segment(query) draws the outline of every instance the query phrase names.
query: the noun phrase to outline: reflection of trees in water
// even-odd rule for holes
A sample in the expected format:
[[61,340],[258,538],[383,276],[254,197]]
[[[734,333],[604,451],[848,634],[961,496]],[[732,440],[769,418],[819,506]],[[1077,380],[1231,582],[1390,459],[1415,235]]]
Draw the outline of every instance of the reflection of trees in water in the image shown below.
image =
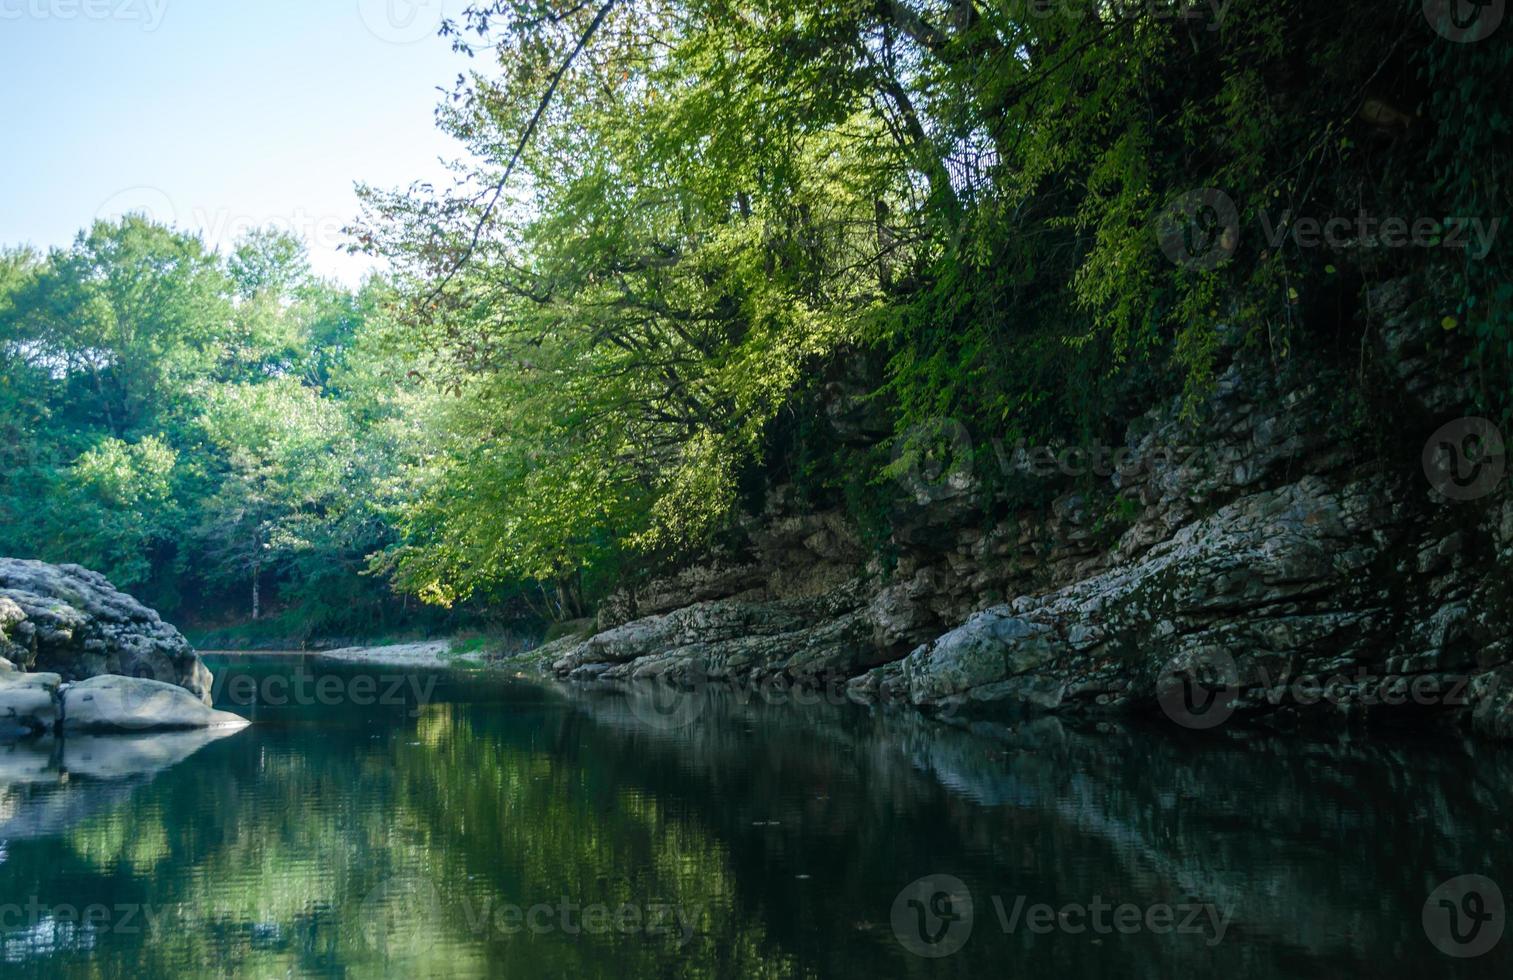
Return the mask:
[[[979,920],[971,942],[949,962],[953,970],[1171,975],[1177,970],[1279,972],[1297,953],[1344,966],[1376,960],[1386,948],[1405,963],[1439,964],[1418,930],[1418,910],[1433,881],[1507,860],[1495,803],[1513,776],[1496,751],[1370,743],[1172,738],[1158,731],[1073,734],[1054,721],[970,733],[916,716],[815,706],[793,709],[715,697],[695,723],[672,731],[652,725],[610,693],[554,704],[433,705],[400,726],[259,729],[215,745],[147,783],[98,783],[124,791],[65,827],[62,841],[12,840],[0,890],[50,903],[143,902],[169,908],[171,926],[153,939],[103,936],[78,972],[166,975],[197,971],[273,975],[377,969],[385,949],[411,955],[410,972],[604,976],[898,975],[912,959],[893,940],[887,912],[900,886],[928,872],[957,873],[975,890]],[[989,896],[1048,902],[1217,902],[1235,913],[1228,943],[1211,950],[1192,937],[1003,936]],[[687,946],[644,936],[502,935],[490,926],[500,905],[556,904],[564,897],[579,904],[667,904],[700,911],[699,932]],[[32,964],[48,976],[70,973],[51,956]],[[374,921],[394,932],[393,943],[372,943]],[[414,899],[435,886],[434,908]]]
[[734,887],[726,846],[700,822],[639,785],[621,755],[596,742],[594,727],[576,713],[555,711],[524,719],[437,705],[419,719],[415,744],[400,745],[395,767],[399,798],[414,801],[425,825],[417,854],[441,886],[444,921],[462,922],[507,903],[523,907],[565,899],[580,905],[672,907],[694,916],[695,935],[685,946],[668,937],[585,935],[504,936],[485,927],[483,950],[494,973],[508,964],[521,968],[521,945],[530,943],[529,970],[541,976],[661,976],[676,962],[676,976],[790,976],[780,951],[766,942],[759,918],[739,919],[729,899]]
[[[174,975],[186,969],[235,970],[254,975],[331,971],[376,964],[383,950],[373,945],[370,893],[416,878],[434,883],[440,907],[406,910],[427,919],[437,938],[409,943],[413,970],[489,976],[507,965],[534,975],[662,975],[662,963],[686,960],[684,975],[787,976],[791,972],[756,955],[774,952],[761,938],[759,922],[737,923],[729,915],[729,874],[722,847],[685,816],[668,816],[655,799],[599,772],[564,766],[557,753],[581,724],[558,711],[513,720],[436,704],[394,738],[263,731],[237,745],[222,746],[205,764],[176,770],[116,798],[118,805],[67,830],[64,849],[43,840],[17,849],[0,873],[7,894],[40,893],[42,905],[85,902],[66,882],[89,881],[92,901],[135,901],[170,908],[171,927],[149,941],[113,936],[94,943],[92,961],[101,972]],[[563,900],[643,908],[652,903],[702,912],[698,937],[680,950],[675,938],[637,935],[507,935],[496,929],[501,905],[557,904]],[[166,825],[170,853],[142,862],[134,842],[160,838]]]

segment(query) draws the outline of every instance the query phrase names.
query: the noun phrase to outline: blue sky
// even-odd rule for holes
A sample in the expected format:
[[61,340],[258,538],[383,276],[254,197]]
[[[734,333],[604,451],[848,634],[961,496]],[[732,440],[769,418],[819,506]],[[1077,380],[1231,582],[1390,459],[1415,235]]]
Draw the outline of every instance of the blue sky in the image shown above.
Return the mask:
[[463,0],[18,0],[0,0],[0,85],[5,93],[1,143],[0,244],[65,245],[96,217],[141,209],[202,233],[212,246],[224,246],[247,227],[274,224],[306,237],[316,271],[355,285],[369,266],[367,259],[341,254],[339,228],[357,214],[354,181],[397,187],[418,179],[442,180],[438,157],[457,157],[459,147],[435,130],[431,116],[438,92],[471,63],[433,33],[442,11],[456,17]]

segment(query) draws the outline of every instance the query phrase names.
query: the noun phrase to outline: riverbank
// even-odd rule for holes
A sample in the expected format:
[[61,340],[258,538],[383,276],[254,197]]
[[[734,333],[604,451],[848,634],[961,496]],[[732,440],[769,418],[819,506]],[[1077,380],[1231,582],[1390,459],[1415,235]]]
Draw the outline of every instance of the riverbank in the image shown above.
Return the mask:
[[[1399,279],[1371,290],[1371,323],[1352,368],[1274,359],[1234,335],[1216,355],[1216,384],[1202,405],[1157,404],[1130,422],[1117,446],[993,447],[1006,477],[1036,481],[1048,505],[1005,514],[985,505],[987,453],[972,454],[968,432],[949,472],[902,474],[911,493],[887,515],[888,541],[872,545],[844,508],[821,509],[789,487],[775,487],[744,527],[745,540],[603,600],[596,617],[539,646],[477,643],[475,657],[430,642],[345,647],[321,654],[334,660],[427,668],[469,660],[591,683],[658,679],[689,690],[707,685],[840,687],[848,700],[913,706],[934,715],[1016,720],[1050,715],[1095,721],[1162,714],[1195,731],[1250,720],[1275,729],[1381,722],[1513,738],[1513,596],[1504,585],[1513,566],[1513,503],[1496,425],[1475,416],[1463,351],[1424,305],[1422,285]],[[1469,468],[1457,454],[1488,446]]]
[[504,648],[476,636],[462,636],[413,642],[361,644],[331,649],[201,649],[202,656],[214,657],[299,658],[318,664],[360,665],[398,670],[461,669],[518,674],[545,678],[552,676],[552,662],[585,638],[583,634],[575,634],[527,649]]
[[[1168,716],[1193,730],[1248,719],[1282,730],[1314,724],[1421,723],[1497,738],[1513,738],[1513,598],[1504,585],[1513,562],[1513,508],[1498,428],[1475,414],[1463,350],[1425,306],[1423,285],[1400,279],[1370,290],[1370,322],[1348,371],[1322,363],[1272,359],[1234,334],[1217,354],[1214,390],[1202,405],[1158,404],[1130,422],[1116,446],[1007,446],[972,454],[973,434],[959,430],[949,471],[901,475],[913,495],[889,514],[886,546],[871,547],[843,509],[817,510],[780,486],[746,527],[748,542],[611,597],[600,606],[598,631],[552,661],[558,676],[597,682],[657,678],[690,687],[714,678],[739,684],[841,683],[855,700],[913,705],[929,713],[991,718]],[[1037,482],[1049,504],[1004,515],[984,506],[985,469],[995,455],[1005,477]],[[1200,718],[1196,709],[1211,701],[1220,710]]]

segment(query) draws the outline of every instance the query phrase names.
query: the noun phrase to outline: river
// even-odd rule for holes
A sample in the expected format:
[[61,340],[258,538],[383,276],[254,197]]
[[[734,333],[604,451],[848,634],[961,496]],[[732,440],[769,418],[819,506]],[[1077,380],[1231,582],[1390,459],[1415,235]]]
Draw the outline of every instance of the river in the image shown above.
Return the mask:
[[707,694],[672,711],[642,699],[463,670],[408,675],[287,657],[207,657],[217,676],[217,705],[255,717],[256,725],[225,738],[0,747],[0,977],[884,977],[1507,976],[1513,955],[1481,897],[1468,904],[1464,875],[1513,884],[1513,855],[1505,809],[1513,787],[1513,754],[1486,743],[1403,737],[1198,736],[1151,727],[1072,731],[1054,720],[966,731],[909,713]]

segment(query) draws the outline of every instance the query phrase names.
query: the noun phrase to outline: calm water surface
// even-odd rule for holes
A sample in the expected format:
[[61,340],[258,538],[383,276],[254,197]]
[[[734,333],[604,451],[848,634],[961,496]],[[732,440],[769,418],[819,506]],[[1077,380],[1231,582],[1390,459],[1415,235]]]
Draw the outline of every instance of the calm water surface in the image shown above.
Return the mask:
[[[256,726],[226,738],[80,739],[0,748],[0,977],[1058,977],[1507,976],[1513,936],[1473,960],[1439,952],[1425,928],[1426,901],[1442,881],[1473,872],[1513,886],[1506,808],[1513,789],[1513,757],[1494,746],[1446,741],[1177,737],[1156,729],[1074,733],[1053,722],[974,733],[932,724],[912,715],[714,699],[670,716],[622,693],[571,691],[467,672],[419,674],[394,690],[395,671],[322,668],[298,658],[212,658],[221,705],[258,718]],[[304,694],[267,681],[307,671]]]

